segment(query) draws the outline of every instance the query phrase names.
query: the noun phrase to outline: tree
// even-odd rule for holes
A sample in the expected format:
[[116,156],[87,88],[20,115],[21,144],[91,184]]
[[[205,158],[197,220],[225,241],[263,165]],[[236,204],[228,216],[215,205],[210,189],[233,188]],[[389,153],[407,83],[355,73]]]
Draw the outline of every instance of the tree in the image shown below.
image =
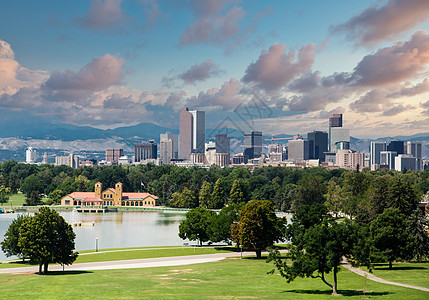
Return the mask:
[[216,213],[203,207],[198,207],[191,210],[186,213],[186,219],[181,222],[179,226],[179,237],[183,239],[198,240],[200,247],[204,241],[205,242],[209,240],[209,236],[208,229],[210,226]]
[[295,197],[293,205],[294,211],[300,205],[310,205],[316,203],[324,203],[325,199],[326,187],[325,187],[321,177],[312,175],[307,175],[298,182],[298,185],[295,193]]
[[26,218],[22,223],[19,229],[18,247],[20,247],[22,254],[31,260],[39,264],[39,274],[47,274],[49,263],[72,264],[76,259],[79,253],[73,253],[75,246],[74,242],[75,238],[75,234],[71,226],[55,211],[47,207],[43,207],[32,217]]
[[275,242],[284,240],[284,231],[285,219],[276,217],[273,203],[267,200],[253,200],[245,205],[245,207],[241,210],[240,215],[239,226],[236,228],[238,232],[236,241],[246,248],[254,250],[256,254],[257,258],[261,258],[261,251],[274,244]]
[[216,182],[211,196],[211,200],[208,208],[212,208],[217,209],[222,208],[225,204],[226,203],[227,197],[225,190],[223,186],[222,180],[220,177]]
[[204,181],[200,190],[199,195],[199,206],[201,207],[208,208],[210,204],[210,200],[212,192],[212,187],[210,183],[206,181]]
[[31,217],[27,215],[20,215],[15,219],[13,220],[4,236],[5,238],[1,245],[3,251],[6,255],[8,257],[15,255],[24,259],[23,254],[21,249],[18,245],[19,235],[19,231],[22,224],[27,218]]
[[[332,288],[332,294],[337,295],[338,291],[338,282],[337,275],[342,258],[344,256],[352,261],[355,266],[360,263],[357,257],[353,257],[354,249],[356,247],[358,240],[364,238],[364,236],[359,236],[355,233],[359,232],[353,222],[347,220],[344,222],[339,223],[333,220],[326,219],[321,222],[312,226],[306,230],[299,241],[299,244],[293,243],[289,247],[289,252],[286,253],[286,260],[282,259],[278,251],[271,251],[269,257],[268,261],[274,261],[275,266],[283,277],[290,283],[298,277],[304,277],[319,278],[327,285]],[[333,284],[329,283],[324,275],[333,272]],[[291,266],[288,260],[292,261]]]
[[419,202],[419,198],[416,190],[410,182],[407,182],[402,179],[402,176],[398,176],[392,180],[392,182],[390,185],[388,195],[388,203],[389,207],[397,208],[402,213],[408,216],[417,208]]
[[41,204],[41,199],[40,194],[42,193],[43,189],[43,182],[41,178],[34,174],[33,174],[25,178],[21,187],[21,191],[26,194],[26,201],[27,205],[32,206],[38,205]]
[[197,206],[197,199],[195,196],[194,192],[188,189],[189,188],[184,188],[182,192],[180,193],[177,192],[173,193],[172,197],[170,200],[170,204],[172,207],[185,208],[193,208]]
[[59,189],[56,189],[49,194],[49,198],[52,203],[56,204],[60,204],[61,200],[61,198],[65,195],[63,191]]
[[418,208],[408,217],[407,224],[407,232],[413,237],[414,241],[412,251],[412,257],[418,261],[422,261],[425,257],[429,257],[429,234],[428,230],[429,226],[429,221],[423,214],[421,210]]
[[229,204],[238,204],[242,202],[245,202],[245,199],[241,184],[240,180],[234,180],[230,193]]
[[0,203],[4,203],[8,202],[9,198],[8,194],[9,195],[11,191],[12,190],[8,187],[3,186],[5,185],[0,185]]
[[388,208],[371,223],[370,228],[371,237],[374,248],[373,255],[375,259],[382,261],[389,261],[389,269],[392,269],[392,261],[402,258],[405,259],[412,258],[410,249],[412,248],[413,238],[407,231],[407,227],[406,216],[399,211],[401,210],[394,208]]
[[209,233],[209,239],[213,242],[219,242],[224,241],[230,244],[233,240],[231,236],[231,226],[234,222],[238,222],[239,216],[240,211],[244,205],[243,203],[239,204],[231,204],[222,208],[219,214],[214,216],[214,218],[211,224],[208,229]]

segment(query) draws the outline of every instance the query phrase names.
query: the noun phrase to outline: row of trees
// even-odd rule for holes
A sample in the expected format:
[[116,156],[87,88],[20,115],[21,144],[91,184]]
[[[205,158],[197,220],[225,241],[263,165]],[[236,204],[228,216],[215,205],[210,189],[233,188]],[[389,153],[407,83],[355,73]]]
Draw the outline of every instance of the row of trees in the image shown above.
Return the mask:
[[72,264],[76,260],[78,253],[73,251],[75,247],[75,234],[71,226],[55,211],[47,207],[43,207],[33,216],[25,215],[21,215],[14,219],[6,232],[4,241],[1,244],[3,251],[8,257],[14,255],[23,259],[27,259],[39,265],[39,274],[44,274],[48,272],[48,267],[49,263],[58,263],[64,265]]

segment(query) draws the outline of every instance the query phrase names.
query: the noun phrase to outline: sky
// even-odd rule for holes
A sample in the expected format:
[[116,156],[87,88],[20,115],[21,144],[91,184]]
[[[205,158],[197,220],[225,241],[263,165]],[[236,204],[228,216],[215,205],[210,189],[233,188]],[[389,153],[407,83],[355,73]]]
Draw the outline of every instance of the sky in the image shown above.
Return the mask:
[[327,130],[330,113],[343,113],[343,126],[349,128],[352,136],[366,138],[424,133],[429,131],[429,0],[298,1],[220,0],[154,0],[32,1],[2,1],[0,13],[0,116],[93,126],[99,128],[113,128],[145,122],[178,129],[180,108],[206,110],[206,128],[231,127],[242,131],[259,130],[268,135],[305,133],[315,130]]

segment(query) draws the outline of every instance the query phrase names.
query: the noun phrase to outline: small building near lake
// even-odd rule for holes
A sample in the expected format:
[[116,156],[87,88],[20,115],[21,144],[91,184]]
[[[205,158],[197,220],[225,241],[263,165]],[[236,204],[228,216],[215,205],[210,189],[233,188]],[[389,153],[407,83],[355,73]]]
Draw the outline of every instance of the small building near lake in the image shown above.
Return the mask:
[[103,190],[101,182],[97,182],[95,185],[95,192],[74,192],[65,196],[61,200],[61,205],[66,206],[126,206],[153,207],[157,205],[158,197],[149,193],[131,193],[123,192],[122,182],[115,183],[115,188],[110,188]]

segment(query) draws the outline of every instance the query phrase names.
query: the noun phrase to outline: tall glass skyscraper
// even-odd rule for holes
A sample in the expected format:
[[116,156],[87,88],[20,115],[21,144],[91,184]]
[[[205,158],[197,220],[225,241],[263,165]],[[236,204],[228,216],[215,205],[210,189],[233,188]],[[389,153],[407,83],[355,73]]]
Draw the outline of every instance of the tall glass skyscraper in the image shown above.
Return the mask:
[[245,133],[244,136],[244,145],[245,149],[244,151],[244,155],[248,155],[249,159],[258,158],[261,156],[262,150],[262,132],[258,131],[252,131],[249,133]]
[[190,153],[204,153],[205,137],[205,112],[196,110],[195,111],[191,111],[186,107],[180,111],[180,125],[179,148],[180,158],[185,159],[190,159]]

